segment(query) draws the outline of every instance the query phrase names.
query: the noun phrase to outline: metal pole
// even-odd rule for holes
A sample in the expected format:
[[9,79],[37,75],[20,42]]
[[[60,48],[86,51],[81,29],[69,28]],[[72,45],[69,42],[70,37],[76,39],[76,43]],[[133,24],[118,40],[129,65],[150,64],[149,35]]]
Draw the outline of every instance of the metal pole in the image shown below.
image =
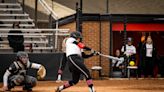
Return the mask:
[[37,22],[38,22],[37,20],[37,16],[38,12],[37,14],[38,6],[38,0],[35,0],[35,28],[37,28],[38,27]]
[[82,12],[83,8],[83,0],[80,0],[80,9]]
[[[109,15],[109,28],[110,26],[109,31],[110,31],[109,34],[110,35],[109,39],[110,43],[109,41],[110,45],[110,49],[109,50],[110,54],[113,54],[113,36],[112,23],[112,15]],[[112,77],[112,72],[113,72],[112,68],[112,64],[113,63],[109,62],[109,68],[110,66],[109,70],[110,68],[109,72],[110,70],[109,77]],[[110,59],[110,61],[111,61],[111,60]]]
[[78,6],[78,2],[76,2],[76,30],[79,30],[79,13],[77,12],[79,12],[78,8],[79,10]]
[[[49,15],[49,28],[52,28],[52,10]],[[53,0],[51,0],[51,7],[52,5],[51,9],[53,10]]]
[[79,9],[78,2],[76,4],[76,30],[80,32],[82,32],[82,0],[80,0],[80,7]]
[[[102,26],[101,19],[101,15],[99,13],[99,24],[100,28],[99,26],[100,34],[99,33],[100,38],[100,48],[99,48],[101,53],[102,49]],[[102,66],[102,60],[101,62],[102,58],[100,57],[99,61],[100,59],[99,64],[99,66]],[[99,75],[101,78],[101,72],[100,70]]]
[[106,0],[106,13],[109,13],[109,0]]
[[[126,33],[127,29],[127,16],[125,14],[124,19],[124,53],[126,51],[126,47],[127,39],[127,31]],[[127,67],[128,61],[128,59],[125,55],[124,57],[125,63],[125,67]],[[127,68],[125,68],[124,78],[125,77],[127,76]]]
[[79,30],[78,31],[82,32],[82,12],[83,4],[83,0],[80,0],[80,8],[78,9],[79,11]]
[[25,13],[25,0],[23,0],[22,4],[23,8],[23,13]]
[[127,16],[125,14],[124,19],[124,51],[126,51],[126,46],[127,34],[126,29],[127,31]]

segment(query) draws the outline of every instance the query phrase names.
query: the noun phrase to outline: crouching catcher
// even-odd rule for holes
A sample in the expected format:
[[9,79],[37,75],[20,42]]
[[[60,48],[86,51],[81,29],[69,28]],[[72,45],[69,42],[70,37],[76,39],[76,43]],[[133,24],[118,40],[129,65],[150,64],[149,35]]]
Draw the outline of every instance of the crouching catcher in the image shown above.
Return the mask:
[[32,91],[32,89],[35,85],[36,86],[37,79],[34,77],[27,75],[27,73],[26,73],[28,68],[38,69],[37,76],[39,79],[43,79],[44,78],[46,74],[46,70],[45,70],[44,66],[40,65],[42,64],[33,63],[29,61],[28,54],[25,52],[18,52],[17,55],[16,59],[10,66],[6,71],[3,77],[3,91],[9,91],[16,86],[23,86],[23,90]]

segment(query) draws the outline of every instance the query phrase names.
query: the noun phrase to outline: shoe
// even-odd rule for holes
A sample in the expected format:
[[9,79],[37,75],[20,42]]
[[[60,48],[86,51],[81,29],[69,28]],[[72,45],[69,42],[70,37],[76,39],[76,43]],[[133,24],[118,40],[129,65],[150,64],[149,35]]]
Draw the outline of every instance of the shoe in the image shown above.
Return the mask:
[[59,87],[58,87],[55,92],[61,92],[59,89]]
[[23,90],[28,92],[32,92],[32,88],[29,88],[23,87]]
[[8,90],[10,91],[13,87],[14,89],[14,85],[15,86],[13,82],[10,82],[8,86]]

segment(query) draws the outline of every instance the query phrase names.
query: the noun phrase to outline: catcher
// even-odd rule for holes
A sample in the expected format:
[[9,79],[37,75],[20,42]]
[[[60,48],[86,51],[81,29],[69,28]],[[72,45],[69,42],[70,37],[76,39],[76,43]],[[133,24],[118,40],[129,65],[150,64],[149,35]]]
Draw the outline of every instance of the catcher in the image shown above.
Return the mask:
[[36,86],[37,79],[34,77],[27,75],[26,72],[28,68],[38,69],[37,74],[37,78],[42,79],[44,78],[46,74],[46,70],[45,70],[44,66],[40,65],[42,64],[32,63],[30,62],[28,56],[29,55],[25,52],[20,51],[20,52],[17,53],[17,55],[16,59],[10,66],[6,71],[3,77],[3,91],[9,91],[16,86],[23,86],[23,90],[30,91],[32,91],[32,89],[35,85]]

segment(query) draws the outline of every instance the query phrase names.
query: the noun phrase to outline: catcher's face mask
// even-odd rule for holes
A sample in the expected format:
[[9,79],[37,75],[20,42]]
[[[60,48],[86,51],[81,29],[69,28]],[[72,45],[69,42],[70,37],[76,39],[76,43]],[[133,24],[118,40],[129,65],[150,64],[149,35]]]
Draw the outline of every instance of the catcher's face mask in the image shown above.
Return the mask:
[[24,64],[26,65],[29,60],[29,58],[25,56],[21,56],[20,59],[23,63]]
[[17,53],[17,58],[24,64],[26,65],[29,60],[28,55],[26,52],[20,51]]

